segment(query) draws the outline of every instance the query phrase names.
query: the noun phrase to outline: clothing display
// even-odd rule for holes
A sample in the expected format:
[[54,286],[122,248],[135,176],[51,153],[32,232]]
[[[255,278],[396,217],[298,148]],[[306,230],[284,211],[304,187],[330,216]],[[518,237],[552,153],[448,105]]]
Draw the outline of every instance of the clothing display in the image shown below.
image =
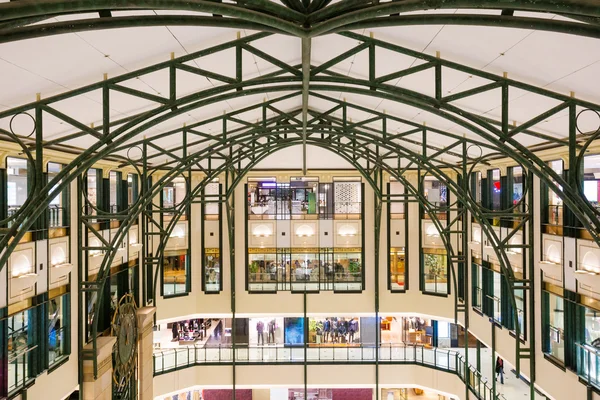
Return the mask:
[[260,346],[260,344],[264,345],[264,323],[261,321],[260,320],[257,324],[258,343]]

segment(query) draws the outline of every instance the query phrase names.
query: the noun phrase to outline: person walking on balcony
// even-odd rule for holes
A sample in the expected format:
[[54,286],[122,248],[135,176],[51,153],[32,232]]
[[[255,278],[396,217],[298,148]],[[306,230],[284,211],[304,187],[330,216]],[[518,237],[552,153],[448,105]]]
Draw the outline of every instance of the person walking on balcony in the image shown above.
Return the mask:
[[500,383],[503,384],[504,384],[504,370],[503,361],[498,355],[496,362],[496,369],[495,371],[497,376],[496,377],[497,380],[498,376],[500,377]]

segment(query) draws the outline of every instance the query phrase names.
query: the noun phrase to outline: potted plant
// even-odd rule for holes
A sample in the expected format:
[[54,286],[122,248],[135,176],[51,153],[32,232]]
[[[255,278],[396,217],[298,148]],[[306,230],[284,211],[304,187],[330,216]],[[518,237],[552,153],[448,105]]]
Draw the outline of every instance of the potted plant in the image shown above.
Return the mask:
[[359,261],[357,260],[350,260],[348,270],[352,277],[355,278],[357,277],[361,270],[361,265]]
[[251,277],[253,281],[256,281],[256,274],[258,273],[259,267],[259,263],[256,261],[252,261],[250,264],[249,269],[250,274],[251,272]]

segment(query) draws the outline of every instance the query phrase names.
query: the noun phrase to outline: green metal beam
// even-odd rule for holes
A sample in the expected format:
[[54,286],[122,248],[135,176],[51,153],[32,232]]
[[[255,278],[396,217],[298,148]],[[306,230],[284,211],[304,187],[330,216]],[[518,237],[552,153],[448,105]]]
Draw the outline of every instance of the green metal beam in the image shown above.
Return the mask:
[[309,97],[310,68],[311,56],[311,38],[303,38],[302,41],[302,119],[303,141],[303,174],[307,175],[307,150],[306,146],[307,130],[308,119]]

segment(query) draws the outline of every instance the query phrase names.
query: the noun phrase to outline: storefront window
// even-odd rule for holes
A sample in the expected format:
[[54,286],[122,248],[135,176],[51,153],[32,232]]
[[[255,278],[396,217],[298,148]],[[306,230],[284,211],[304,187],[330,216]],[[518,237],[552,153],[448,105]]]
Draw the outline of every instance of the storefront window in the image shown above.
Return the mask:
[[493,278],[493,295],[492,299],[493,305],[493,317],[496,322],[501,323],[502,321],[501,305],[502,301],[502,275],[497,272],[492,272]]
[[182,254],[178,255],[165,255],[163,259],[163,277],[164,297],[172,296],[189,292],[188,291],[188,282],[187,278],[188,274],[188,258],[186,254]]
[[488,171],[488,175],[490,191],[490,208],[493,210],[501,210],[501,183],[500,179],[501,177],[500,173],[500,169],[493,169],[495,170]]
[[127,176],[127,190],[128,206],[133,205],[137,201],[139,196],[139,192],[138,175],[130,173]]
[[361,339],[361,319],[357,317],[316,317],[314,318],[309,318],[309,334],[308,341],[309,347],[317,347],[321,345],[335,344],[339,345],[356,346],[360,346],[362,342]]
[[564,301],[562,297],[544,291],[545,302],[546,306],[544,311],[546,315],[545,318],[547,325],[545,328],[546,344],[544,352],[550,355],[559,361],[564,362]]
[[277,290],[277,269],[276,253],[252,253],[248,255],[248,273],[249,291],[272,291]]
[[[69,201],[68,199],[69,195],[69,186],[67,185],[50,203],[48,212],[49,214],[49,227],[54,228],[68,226],[69,213],[67,212]],[[49,162],[47,167],[48,173],[48,182],[52,181],[62,169],[62,164]]]
[[[553,190],[547,189],[548,207],[544,214],[546,222],[551,225],[563,225],[563,204],[562,200]],[[551,169],[555,172],[560,176],[564,175],[563,174],[563,160],[556,160],[548,163]]]
[[[98,192],[99,178],[101,170],[96,169],[92,168],[87,171],[86,178],[87,201],[86,204],[86,215],[97,215],[96,209],[98,205]],[[96,222],[96,220],[92,220],[92,222]]]
[[[175,211],[173,209],[180,205],[185,198],[187,194],[187,186],[185,178],[181,177],[177,177],[163,187],[162,198],[163,203],[163,207],[169,211],[163,214],[166,216],[170,216],[174,215]],[[185,208],[179,211],[180,213],[185,215],[186,211]]]
[[[525,291],[522,289],[515,289],[514,293],[515,295],[515,301],[517,309],[517,322],[519,326],[519,330],[521,338],[525,339],[525,316],[524,312],[525,308]],[[524,285],[521,283],[515,282],[515,287],[518,287]]]
[[391,289],[392,291],[397,290],[402,291],[406,289],[405,283],[406,279],[405,258],[405,248],[404,247],[400,248],[390,248],[390,273]]
[[423,273],[421,279],[422,291],[426,293],[444,294],[448,294],[448,279],[447,256],[444,250],[435,251],[435,252],[429,249],[423,249],[422,261],[423,269],[422,268]]
[[476,264],[472,264],[472,278],[473,290],[472,297],[473,307],[481,311],[483,302],[482,303],[483,290],[483,286],[482,267]]
[[109,176],[109,210],[111,213],[115,213],[119,211],[119,199],[120,173],[115,171],[110,171]]
[[[423,177],[422,195],[427,199],[430,206],[435,210],[440,210],[436,213],[438,219],[446,219],[446,212],[444,209],[448,204],[448,190],[446,184],[435,177],[428,175]],[[424,216],[428,218],[427,210],[424,208]]]
[[358,252],[336,252],[334,254],[334,264],[333,268],[334,272],[334,290],[362,290],[362,254]]
[[221,211],[220,196],[221,188],[219,183],[215,181],[207,184],[203,190],[203,200],[206,202],[203,204],[202,221],[202,250],[204,278],[204,290],[207,292],[219,292],[221,289],[221,222],[220,224]]
[[585,343],[600,349],[600,312],[589,308],[584,308],[585,318]]
[[292,253],[291,258],[290,275],[292,286],[292,290],[319,290],[320,272],[320,263],[319,254],[314,253]]
[[27,200],[28,192],[28,160],[23,159],[8,157],[6,161],[7,169],[7,216],[10,217],[14,215]]
[[336,219],[343,218],[360,218],[362,211],[362,183],[356,178],[334,178],[334,210]]
[[213,248],[205,249],[204,268],[205,266],[205,290],[211,292],[220,291],[221,274],[220,250]]
[[35,330],[33,326],[37,309],[32,307],[31,309],[21,312],[9,317],[7,322],[8,328],[7,342],[8,344],[8,393],[13,392],[18,389],[23,387],[29,380],[35,377],[36,372],[33,363],[37,355],[38,344],[35,338]]
[[470,187],[471,195],[473,199],[479,206],[482,202],[482,176],[481,172],[472,172],[471,175],[471,182]]
[[524,187],[524,179],[522,167],[518,166],[511,168],[512,182],[512,205],[518,204],[521,199],[523,195]]
[[289,191],[289,184],[286,185],[287,190],[280,190],[281,185],[277,183],[275,178],[249,178],[247,190],[248,217],[251,219],[273,218],[277,215],[284,215],[286,220],[290,218],[290,207],[287,205],[292,203]]
[[48,357],[49,367],[60,361],[70,353],[69,338],[70,340],[70,315],[69,311],[70,303],[70,294],[64,295],[50,300],[48,304]]
[[599,196],[600,190],[600,155],[592,155],[584,157],[584,177],[583,188],[584,194],[589,203],[597,209],[600,209],[600,200]]

